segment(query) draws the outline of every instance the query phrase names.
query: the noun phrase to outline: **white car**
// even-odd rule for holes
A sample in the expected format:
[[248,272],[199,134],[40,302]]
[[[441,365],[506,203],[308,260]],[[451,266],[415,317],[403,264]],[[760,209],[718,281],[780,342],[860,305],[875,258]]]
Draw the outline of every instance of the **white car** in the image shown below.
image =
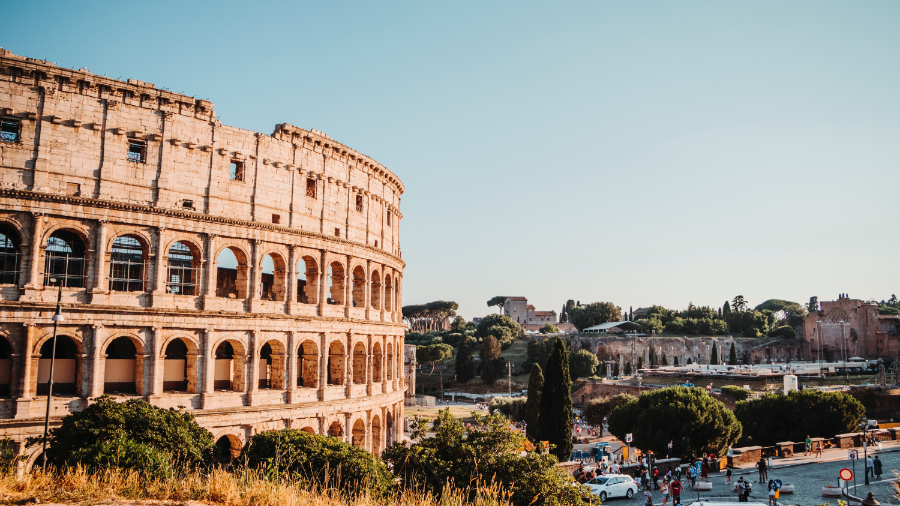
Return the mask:
[[618,474],[600,476],[586,482],[585,485],[591,488],[592,492],[600,497],[601,501],[606,501],[607,498],[618,497],[625,497],[630,499],[634,497],[638,490],[638,487],[634,480],[631,476]]

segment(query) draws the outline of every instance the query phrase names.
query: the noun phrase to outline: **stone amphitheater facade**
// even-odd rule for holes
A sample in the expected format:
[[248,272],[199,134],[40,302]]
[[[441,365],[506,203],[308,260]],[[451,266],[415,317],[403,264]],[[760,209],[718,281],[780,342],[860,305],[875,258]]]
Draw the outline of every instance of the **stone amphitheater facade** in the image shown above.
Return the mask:
[[234,457],[249,436],[264,430],[294,428],[330,435],[377,453],[399,435],[405,387],[403,375],[402,272],[399,238],[401,182],[392,172],[374,160],[320,133],[281,123],[270,136],[220,124],[211,102],[173,93],[141,81],[111,79],[81,70],[70,70],[0,49],[0,418],[0,431],[34,462],[36,451],[24,448],[24,438],[41,434],[47,401],[54,310],[60,293],[65,321],[59,322],[51,424],[107,392],[120,400],[140,397],[159,407],[185,407],[215,436],[222,458]]

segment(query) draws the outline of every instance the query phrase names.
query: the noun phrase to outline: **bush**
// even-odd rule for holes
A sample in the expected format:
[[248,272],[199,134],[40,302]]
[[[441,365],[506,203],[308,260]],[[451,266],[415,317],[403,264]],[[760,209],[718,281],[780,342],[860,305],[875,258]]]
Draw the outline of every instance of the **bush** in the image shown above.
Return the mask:
[[602,424],[604,417],[608,417],[611,412],[616,408],[627,403],[637,401],[637,397],[625,393],[621,393],[611,397],[591,400],[583,410],[583,414],[587,423],[591,425],[598,426]]
[[750,397],[751,391],[744,388],[732,385],[722,386],[721,389],[722,393],[727,395],[737,401],[743,401]]
[[527,398],[525,397],[512,398],[508,397],[493,397],[490,402],[489,405],[490,412],[498,411],[510,419],[516,421],[520,421],[524,420],[525,412],[525,405]]
[[173,471],[168,454],[148,445],[139,443],[124,438],[110,441],[98,441],[91,445],[77,450],[68,457],[67,464],[73,467],[77,464],[81,464],[89,470],[94,471],[101,469],[123,469],[136,470],[157,477],[164,478],[172,476]]
[[[155,407],[140,399],[133,399],[120,403],[107,396],[103,396],[82,411],[70,414],[63,418],[60,426],[50,431],[47,458],[48,463],[58,466],[68,465],[70,459],[78,450],[87,448],[100,442],[110,442],[118,440],[129,440],[165,453],[177,465],[206,465],[212,462],[214,446],[212,434],[198,425],[191,414],[178,410]],[[28,438],[27,446],[40,445],[42,437]]]
[[770,332],[770,337],[777,337],[783,339],[794,339],[798,336],[795,330],[792,326],[784,325],[786,326],[781,326]]
[[596,355],[586,350],[580,350],[571,354],[569,359],[570,369],[570,375],[572,379],[583,378],[589,377],[595,375],[599,360]]
[[838,434],[858,431],[858,425],[865,412],[865,407],[854,396],[841,392],[821,392],[813,390],[792,391],[788,394],[766,394],[757,399],[738,402],[734,413],[744,426],[744,441],[754,445],[769,446],[782,441],[803,441],[806,436],[829,438]]
[[264,467],[265,471],[280,474],[285,473],[302,482],[325,488],[336,487],[345,493],[354,495],[369,490],[381,495],[389,492],[394,485],[391,475],[383,461],[366,451],[332,437],[311,434],[295,428],[263,432],[252,437],[245,446],[238,460],[250,468]]

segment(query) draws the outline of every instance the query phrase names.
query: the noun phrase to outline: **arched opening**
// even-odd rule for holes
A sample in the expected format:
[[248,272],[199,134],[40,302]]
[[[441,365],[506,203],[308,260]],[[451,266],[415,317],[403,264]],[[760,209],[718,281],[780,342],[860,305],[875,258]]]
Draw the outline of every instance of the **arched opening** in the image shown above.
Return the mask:
[[353,355],[353,362],[352,366],[353,384],[366,384],[366,350],[363,343],[358,343],[354,346]]
[[309,426],[305,426],[307,427],[303,427],[301,430],[310,434],[315,435],[316,433],[315,429]]
[[339,341],[334,341],[329,345],[328,366],[328,385],[342,385],[344,382],[344,349],[342,345]]
[[379,455],[382,449],[382,432],[381,421],[378,415],[374,415],[372,421],[372,451],[375,455]]
[[380,276],[377,270],[372,273],[371,280],[371,307],[377,310],[381,308],[381,287]]
[[127,235],[114,238],[110,255],[109,276],[109,290],[114,291],[126,292],[145,291],[145,274],[144,247],[136,237]]
[[169,342],[165,350],[164,355],[163,390],[169,392],[188,392],[188,387],[187,358],[188,348],[185,342],[181,338],[176,338]]
[[276,254],[269,254],[264,257],[261,267],[260,292],[260,297],[263,300],[276,301],[284,301],[285,291],[285,263],[282,257]]
[[375,343],[373,346],[373,377],[372,381],[375,383],[379,383],[383,381],[382,370],[382,359],[383,361],[382,349],[380,343]]
[[243,347],[238,341],[230,340],[225,340],[216,347],[215,354],[215,365],[213,386],[216,391],[227,391],[244,392],[246,388],[245,381],[246,355]]
[[4,223],[0,225],[0,284],[18,284],[19,274],[21,238],[15,229],[8,224]]
[[395,310],[400,310],[401,304],[399,294],[399,280],[394,279],[393,288],[393,298]]
[[221,464],[229,464],[235,460],[240,455],[242,448],[241,442],[238,437],[230,435],[226,435],[219,438],[216,442],[215,454],[214,455],[216,461]]
[[248,282],[247,275],[247,259],[243,252],[234,247],[229,247],[222,250],[217,258],[216,296],[219,297],[235,299],[246,299]]
[[364,269],[360,266],[356,266],[353,270],[353,279],[352,302],[353,307],[365,308],[365,292],[366,278]]
[[0,397],[9,397],[11,393],[11,379],[12,357],[12,350],[9,342],[5,337],[0,337]]
[[327,302],[333,305],[345,305],[344,294],[344,270],[342,265],[338,262],[333,262],[329,267],[330,272],[329,279],[329,289],[330,296]]
[[392,280],[389,274],[385,278],[385,292],[384,307],[385,311],[392,311],[393,304],[392,301]]
[[189,243],[183,242],[176,242],[169,248],[168,261],[168,269],[166,287],[166,292],[176,295],[197,296],[200,292],[200,278],[201,268],[199,251]]
[[386,345],[387,358],[386,356],[386,364],[387,380],[389,381],[393,380],[393,359],[394,359],[392,342]]
[[297,386],[309,388],[318,388],[318,350],[316,344],[312,341],[304,341],[298,348],[298,365]]
[[319,275],[317,265],[314,259],[308,255],[301,258],[298,268],[297,301],[304,304],[318,304],[318,281]]
[[273,389],[280,390],[284,389],[283,379],[284,377],[284,361],[285,357],[284,348],[282,344],[274,339],[265,343],[260,350],[258,388],[263,389]]
[[106,352],[104,376],[104,393],[141,393],[143,380],[143,360],[137,358],[138,350],[136,344],[132,339],[124,336],[114,339],[107,347]]
[[365,440],[366,434],[365,423],[362,419],[358,419],[354,424],[352,430],[351,437],[352,435],[352,445],[361,448],[365,449]]
[[57,286],[80,288],[85,288],[85,267],[86,261],[85,254],[86,248],[83,240],[75,233],[65,230],[57,230],[47,240],[44,280],[45,287],[51,285],[51,279],[57,279]]
[[328,432],[328,436],[335,437],[343,437],[344,433],[343,428],[339,422],[335,420],[329,427]]
[[387,432],[386,435],[386,446],[389,446],[394,443],[394,418],[392,413],[389,408],[386,415],[386,428]]
[[77,377],[80,364],[78,347],[73,339],[64,335],[58,335],[54,355],[53,350],[53,338],[48,339],[41,345],[38,369],[36,394],[45,396],[49,390],[50,368],[51,357],[55,356],[53,377],[54,383],[52,394],[62,396],[73,395],[77,394]]

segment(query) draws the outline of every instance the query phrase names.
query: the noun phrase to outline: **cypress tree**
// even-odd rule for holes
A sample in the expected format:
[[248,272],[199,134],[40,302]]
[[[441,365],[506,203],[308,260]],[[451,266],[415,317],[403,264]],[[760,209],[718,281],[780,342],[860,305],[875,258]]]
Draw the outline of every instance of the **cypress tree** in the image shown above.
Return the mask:
[[598,368],[598,372],[597,373],[601,378],[606,377],[607,373],[607,365],[605,361],[600,361]]
[[536,440],[538,436],[539,418],[541,399],[544,383],[544,379],[541,368],[538,364],[532,364],[528,386],[528,391],[525,406],[526,435],[532,440]]
[[481,363],[481,377],[485,383],[492,384],[497,380],[497,363],[501,357],[501,351],[499,343],[493,335],[487,335],[482,342],[482,348],[480,353]]
[[562,339],[556,338],[553,351],[547,362],[547,372],[541,397],[540,408],[541,415],[538,422],[539,441],[548,441],[553,447],[550,452],[561,462],[569,461],[573,447],[572,438],[573,412],[571,394],[571,383],[568,362],[568,353]]
[[642,367],[643,369],[643,359],[642,357],[638,357],[637,368],[639,371]]
[[614,377],[618,377],[619,375],[619,366],[618,362],[614,362],[613,369],[613,375]]
[[455,365],[457,382],[462,383],[466,383],[474,377],[474,355],[473,348],[476,341],[472,338],[468,338],[464,337],[458,347],[457,355]]
[[690,357],[688,357],[687,361],[687,365],[692,365],[692,358]]
[[714,365],[718,365],[718,356],[717,343],[715,342],[714,341],[711,353],[710,364]]
[[674,355],[673,358],[673,366],[679,366],[679,359],[677,355]]
[[667,358],[665,354],[662,354],[661,360],[660,364],[663,366],[667,366],[668,365],[667,360]]
[[727,314],[731,313],[731,308],[729,303],[730,302],[726,300],[722,308],[722,312],[723,316]]
[[627,362],[624,371],[625,376],[630,376],[632,373],[632,367],[630,362]]
[[731,345],[729,355],[729,359],[728,364],[733,366],[738,364],[737,363],[737,357],[734,342],[732,342]]

